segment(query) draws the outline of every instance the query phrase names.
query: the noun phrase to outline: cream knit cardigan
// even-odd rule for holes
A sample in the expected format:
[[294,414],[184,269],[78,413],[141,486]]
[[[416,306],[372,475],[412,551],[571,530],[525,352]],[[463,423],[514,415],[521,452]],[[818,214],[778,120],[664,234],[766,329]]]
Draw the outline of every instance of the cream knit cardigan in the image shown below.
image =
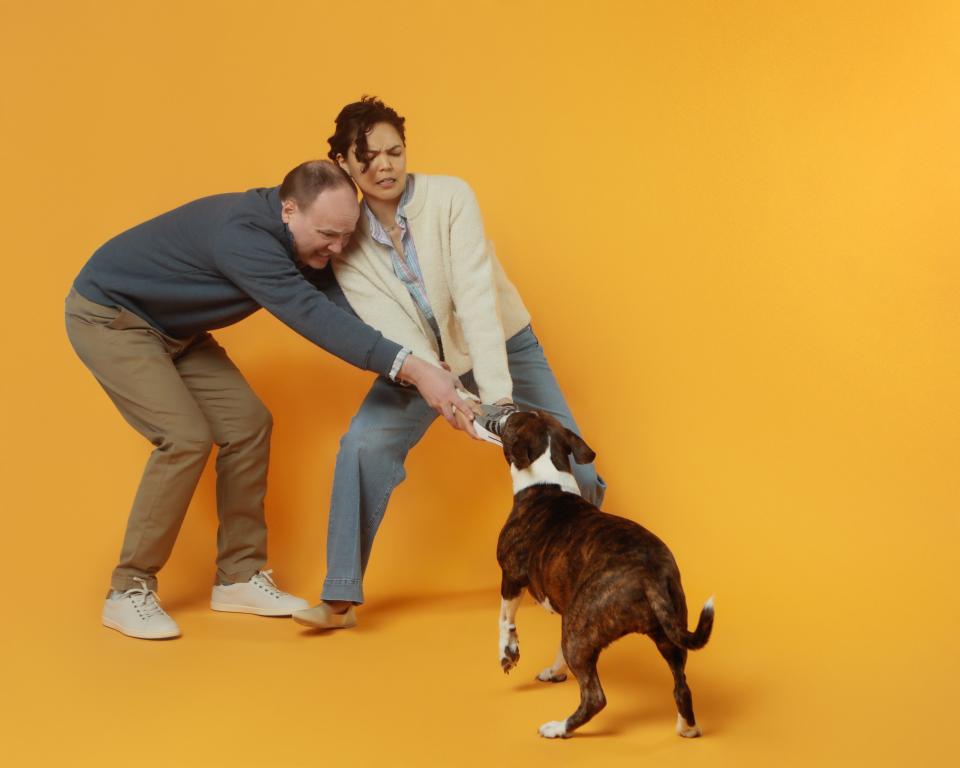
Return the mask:
[[[439,327],[446,361],[456,376],[473,370],[481,401],[489,403],[512,396],[512,381],[508,370],[505,341],[530,323],[530,314],[496,258],[492,243],[486,240],[479,205],[468,183],[453,177],[416,174],[414,194],[404,210],[413,236],[429,302]],[[361,214],[356,232],[347,250],[332,262],[335,275],[353,309],[366,323],[427,361],[439,366],[438,351],[433,331],[422,316],[404,284],[395,275],[389,251],[370,236],[366,214]]]

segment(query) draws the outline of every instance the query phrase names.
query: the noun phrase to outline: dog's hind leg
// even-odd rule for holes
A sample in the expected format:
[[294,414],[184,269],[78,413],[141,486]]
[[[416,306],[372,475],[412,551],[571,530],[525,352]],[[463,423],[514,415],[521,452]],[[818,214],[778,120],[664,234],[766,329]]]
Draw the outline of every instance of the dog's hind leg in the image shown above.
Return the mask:
[[674,695],[678,711],[676,730],[679,735],[688,738],[699,737],[702,733],[701,728],[696,722],[692,705],[692,695],[686,681],[685,674],[685,666],[687,655],[686,649],[680,648],[672,643],[665,637],[655,639],[658,649],[669,665],[673,675],[675,684]]
[[581,699],[579,708],[564,721],[553,721],[543,724],[539,730],[540,735],[547,738],[565,738],[570,736],[573,731],[587,722],[606,706],[606,699],[599,680],[596,666],[601,648],[584,644],[582,640],[571,642],[564,635],[563,652],[570,670],[579,683]]
[[562,647],[559,647],[557,653],[555,660],[552,666],[546,668],[539,673],[536,679],[545,682],[557,683],[565,681],[567,678],[566,672],[567,666],[563,653]]

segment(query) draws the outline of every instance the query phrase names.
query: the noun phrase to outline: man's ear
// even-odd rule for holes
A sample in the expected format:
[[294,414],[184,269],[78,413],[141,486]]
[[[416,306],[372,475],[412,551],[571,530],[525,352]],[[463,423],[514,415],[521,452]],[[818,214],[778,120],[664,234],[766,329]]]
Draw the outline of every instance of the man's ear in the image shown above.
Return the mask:
[[565,429],[565,434],[568,444],[576,462],[581,465],[592,463],[596,456],[595,452],[586,444],[584,440],[569,429]]
[[282,202],[281,216],[284,223],[289,223],[291,217],[297,209],[297,206],[294,200],[289,199]]

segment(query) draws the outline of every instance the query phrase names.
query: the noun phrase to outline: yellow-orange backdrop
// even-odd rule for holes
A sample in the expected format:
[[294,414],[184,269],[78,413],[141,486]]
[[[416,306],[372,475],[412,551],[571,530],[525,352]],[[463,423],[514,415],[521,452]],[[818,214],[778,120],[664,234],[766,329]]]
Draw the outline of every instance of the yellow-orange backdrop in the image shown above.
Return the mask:
[[[57,2],[32,5],[0,2],[0,143],[5,291],[3,303],[4,516],[2,748],[13,765],[349,765],[626,764],[930,764],[948,749],[957,671],[958,268],[960,7],[950,2],[363,2]],[[618,642],[600,664],[611,705],[576,740],[553,744],[536,739],[535,725],[573,711],[574,686],[538,687],[528,681],[554,649],[556,619],[521,609],[522,670],[504,680],[494,658],[497,574],[493,545],[510,502],[507,471],[497,453],[437,425],[411,457],[376,546],[359,629],[331,637],[303,634],[288,622],[213,615],[205,607],[213,571],[214,512],[211,471],[203,479],[172,560],[161,574],[161,595],[186,632],[173,644],[136,643],[99,627],[98,611],[148,445],[124,424],[64,339],[61,303],[74,276],[97,244],[130,225],[198,196],[276,183],[296,162],[322,155],[338,107],[366,92],[380,95],[407,116],[411,169],[463,176],[478,192],[490,237],[535,317],[536,329],[610,485],[607,508],[643,522],[672,545],[692,607],[717,593],[715,637],[687,668],[706,738],[690,743],[673,736],[669,674],[646,639]],[[261,314],[217,334],[277,417],[268,501],[272,563],[286,588],[314,598],[322,581],[325,518],[337,441],[370,381]]]

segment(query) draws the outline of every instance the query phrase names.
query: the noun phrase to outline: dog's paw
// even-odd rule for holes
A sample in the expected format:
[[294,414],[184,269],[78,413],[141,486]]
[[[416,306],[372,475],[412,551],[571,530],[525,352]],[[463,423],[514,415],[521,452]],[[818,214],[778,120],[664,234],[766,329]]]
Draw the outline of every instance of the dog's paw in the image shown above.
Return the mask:
[[567,675],[564,673],[555,673],[552,667],[543,670],[537,675],[536,679],[542,682],[555,683],[563,682],[567,679]]
[[516,642],[512,642],[500,649],[500,663],[504,673],[509,673],[517,664],[520,658],[519,647]]
[[547,738],[567,738],[568,736],[566,725],[566,721],[551,721],[540,726],[539,731],[540,736]]
[[676,726],[676,730],[679,735],[685,738],[694,738],[699,737],[703,734],[699,724],[689,725],[683,716],[678,714]]

